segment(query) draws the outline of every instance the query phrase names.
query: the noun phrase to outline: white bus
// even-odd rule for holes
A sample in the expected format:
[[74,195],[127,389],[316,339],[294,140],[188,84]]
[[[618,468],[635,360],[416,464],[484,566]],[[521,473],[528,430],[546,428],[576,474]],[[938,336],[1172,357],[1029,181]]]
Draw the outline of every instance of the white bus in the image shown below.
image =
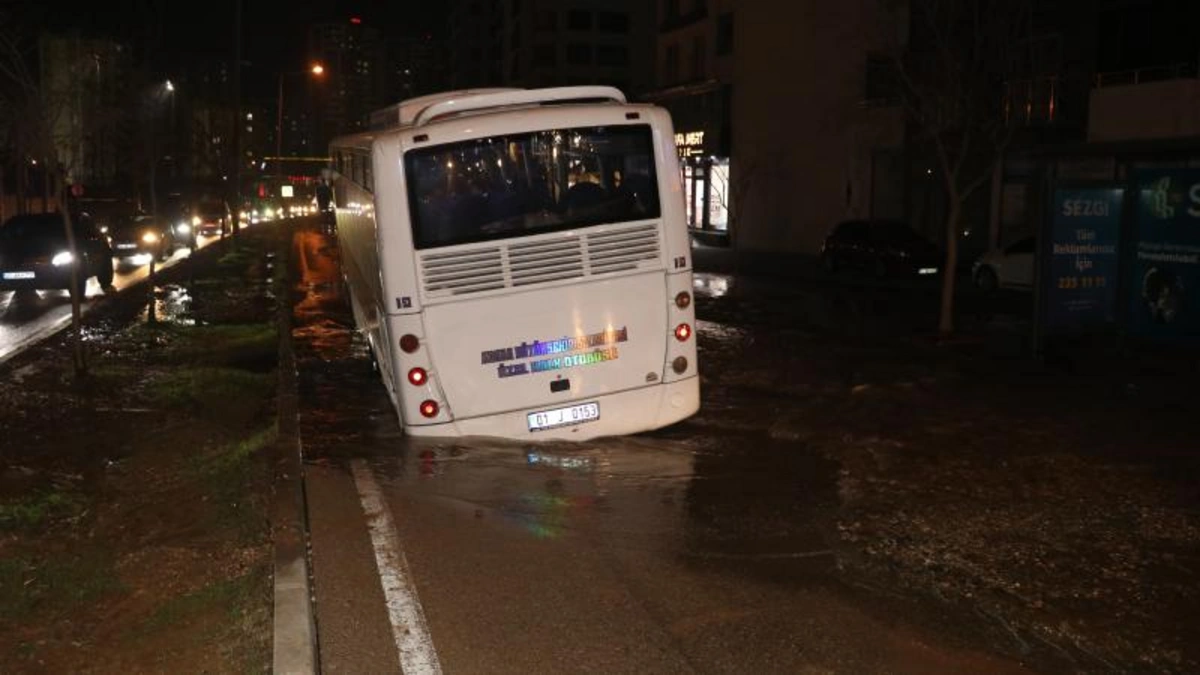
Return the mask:
[[464,90],[412,99],[373,114],[368,132],[336,139],[331,145],[338,236],[343,270],[357,327],[365,337],[405,432],[418,436],[492,436],[526,440],[590,438],[651,430],[683,420],[698,411],[699,397],[690,250],[672,124],[665,109],[630,103],[614,87]]

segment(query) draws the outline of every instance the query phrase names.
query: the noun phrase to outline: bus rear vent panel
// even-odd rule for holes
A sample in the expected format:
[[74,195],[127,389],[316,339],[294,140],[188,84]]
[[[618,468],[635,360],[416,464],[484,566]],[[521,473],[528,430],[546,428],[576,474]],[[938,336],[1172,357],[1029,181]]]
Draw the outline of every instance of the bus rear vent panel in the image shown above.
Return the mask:
[[556,233],[536,238],[517,239],[498,246],[443,252],[424,253],[420,256],[423,287],[427,298],[467,295],[505,288],[529,287],[558,281],[654,268],[660,265],[660,246],[657,225],[650,223],[631,227],[581,233]]

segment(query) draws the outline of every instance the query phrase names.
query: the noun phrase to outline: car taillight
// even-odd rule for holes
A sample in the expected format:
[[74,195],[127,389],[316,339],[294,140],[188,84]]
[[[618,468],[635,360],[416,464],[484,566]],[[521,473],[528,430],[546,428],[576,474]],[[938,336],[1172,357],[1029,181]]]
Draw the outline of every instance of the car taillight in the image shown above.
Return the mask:
[[419,340],[416,335],[408,334],[404,334],[400,339],[399,343],[402,350],[406,353],[414,353],[419,347]]
[[408,371],[408,380],[415,386],[419,386],[424,385],[427,381],[427,373],[423,368],[415,367]]
[[432,400],[426,400],[420,404],[420,412],[424,417],[429,418],[436,417],[439,411],[438,403]]
[[687,323],[681,323],[675,328],[674,332],[676,339],[682,342],[688,340],[692,333],[692,328]]
[[680,309],[685,309],[691,305],[691,295],[686,291],[682,291],[675,296],[675,304]]

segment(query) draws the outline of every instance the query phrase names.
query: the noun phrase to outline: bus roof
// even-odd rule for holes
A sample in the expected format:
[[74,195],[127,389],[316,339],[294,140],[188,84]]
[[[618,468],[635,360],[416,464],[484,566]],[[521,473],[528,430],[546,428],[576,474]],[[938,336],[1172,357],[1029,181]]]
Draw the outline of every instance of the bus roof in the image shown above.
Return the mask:
[[565,87],[533,89],[506,88],[471,89],[440,93],[411,99],[374,112],[370,117],[370,128],[376,130],[413,126],[422,126],[439,119],[475,111],[492,110],[515,106],[591,101],[606,101],[623,104],[626,100],[624,94],[614,87],[602,86],[573,86]]

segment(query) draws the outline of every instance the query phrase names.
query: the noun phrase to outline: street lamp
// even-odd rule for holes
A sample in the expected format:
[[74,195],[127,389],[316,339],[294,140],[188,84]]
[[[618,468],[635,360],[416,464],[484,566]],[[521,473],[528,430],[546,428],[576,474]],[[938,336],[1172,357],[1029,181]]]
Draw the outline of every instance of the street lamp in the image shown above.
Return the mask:
[[149,102],[151,106],[149,113],[150,155],[150,195],[152,215],[156,220],[159,216],[157,198],[157,171],[159,160],[159,152],[158,135],[159,131],[158,118],[158,110],[164,96],[168,96],[170,103],[170,112],[169,127],[167,133],[170,152],[174,150],[175,114],[175,86],[168,78],[161,86],[161,90],[154,88],[149,93]]
[[303,75],[307,73],[319,78],[324,75],[324,68],[322,64],[315,63],[306,71],[280,72],[278,82],[277,114],[276,141],[277,177],[282,176],[282,137],[283,133],[282,118],[284,91],[283,85],[285,76],[292,76]]

